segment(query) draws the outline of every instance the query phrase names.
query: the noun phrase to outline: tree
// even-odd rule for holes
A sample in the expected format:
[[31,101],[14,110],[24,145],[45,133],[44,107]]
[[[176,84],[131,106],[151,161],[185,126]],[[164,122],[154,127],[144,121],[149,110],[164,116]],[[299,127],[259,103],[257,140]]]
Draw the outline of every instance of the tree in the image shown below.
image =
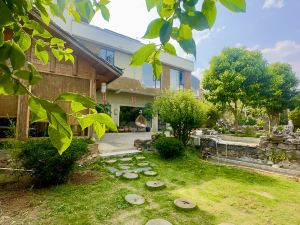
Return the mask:
[[295,130],[299,129],[300,127],[300,107],[299,107],[295,109],[290,112],[289,113],[289,119],[291,119],[293,123]]
[[185,145],[187,144],[192,130],[201,127],[205,122],[205,113],[203,108],[200,102],[195,97],[192,91],[180,91],[178,92],[167,92],[161,96],[156,98],[153,104],[153,108],[154,112],[157,112],[162,119],[171,126],[174,133],[174,137],[180,140]]
[[264,88],[264,97],[261,104],[264,107],[269,118],[269,130],[271,129],[271,125],[276,125],[278,121],[278,116],[283,110],[296,108],[295,107],[300,104],[298,97],[300,92],[296,90],[299,82],[297,78],[290,65],[285,63],[277,63],[269,64],[267,70],[268,75],[267,84]]
[[[68,60],[74,63],[73,50],[65,47],[65,42],[52,36],[44,27],[49,25],[50,17],[56,16],[65,21],[64,14],[65,9],[78,23],[82,18],[89,23],[97,11],[101,11],[102,16],[105,20],[109,20],[110,16],[107,6],[110,0],[58,0],[54,3],[50,0],[0,0],[1,15],[0,20],[0,95],[30,95],[29,107],[36,121],[47,119],[50,123],[48,132],[51,140],[60,153],[67,149],[71,142],[73,134],[67,120],[68,116],[57,103],[57,101],[69,101],[73,106],[73,116],[77,118],[83,129],[92,125],[100,138],[105,133],[105,126],[116,131],[116,127],[109,116],[95,112],[96,101],[74,93],[61,94],[56,101],[47,101],[33,95],[28,87],[39,82],[41,77],[34,65],[26,61],[25,53],[32,46],[31,39],[36,38],[34,55],[46,65],[49,57],[46,49],[50,50],[59,61],[63,59]],[[132,57],[131,65],[141,65],[145,62],[152,64],[154,74],[158,78],[162,71],[162,65],[159,59],[159,52],[163,51],[176,55],[175,48],[168,42],[172,38],[178,42],[185,52],[192,54],[196,57],[196,47],[192,35],[192,30],[204,30],[212,27],[216,18],[216,0],[204,0],[200,11],[196,9],[198,0],[146,0],[148,12],[155,7],[160,17],[150,23],[144,36],[150,39],[160,37],[161,45],[149,44],[141,47]],[[246,7],[245,0],[220,0],[220,3],[230,10],[236,12],[244,12]],[[33,10],[42,17],[43,23],[33,20],[30,15]],[[92,113],[85,117],[79,113],[80,109],[91,109]]]
[[215,104],[221,104],[233,113],[235,119],[234,126],[237,132],[241,112],[244,107],[249,105],[253,105],[261,98],[260,92],[264,87],[267,78],[266,73],[266,67],[267,65],[260,52],[256,51],[252,51],[242,48],[225,48],[220,55],[216,56],[211,59],[209,69],[205,71],[202,84],[203,88],[208,91],[205,95],[208,100]]

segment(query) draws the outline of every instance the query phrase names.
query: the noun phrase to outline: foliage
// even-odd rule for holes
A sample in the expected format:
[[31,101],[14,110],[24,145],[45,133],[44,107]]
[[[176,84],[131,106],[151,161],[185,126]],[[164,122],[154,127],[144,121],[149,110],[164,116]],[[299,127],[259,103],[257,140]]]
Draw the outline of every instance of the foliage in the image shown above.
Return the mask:
[[[74,63],[73,50],[66,47],[64,41],[51,35],[46,28],[50,22],[50,17],[56,16],[65,21],[63,13],[66,8],[77,22],[82,18],[89,22],[96,11],[100,10],[104,19],[109,20],[109,12],[105,6],[110,2],[106,0],[94,1],[57,0],[57,4],[52,1],[43,1],[39,0],[27,1],[24,0],[20,1],[0,0],[1,15],[0,22],[0,95],[29,95],[29,106],[32,117],[31,121],[35,122],[47,119],[49,122],[48,133],[53,144],[61,155],[69,146],[73,136],[71,128],[67,121],[70,116],[78,119],[79,123],[83,129],[89,126],[93,125],[95,131],[99,138],[103,135],[106,126],[115,131],[116,127],[113,123],[111,118],[98,113],[94,110],[96,103],[93,99],[74,93],[64,93],[58,96],[55,101],[44,100],[33,94],[28,87],[37,84],[42,78],[34,65],[27,61],[25,55],[34,43],[34,54],[43,64],[47,64],[49,59],[48,51],[52,52],[53,56],[59,61],[64,60]],[[71,103],[72,113],[63,111],[59,104],[60,101],[67,101]],[[85,109],[91,109],[92,114],[86,116],[82,115],[80,111]],[[33,19],[32,15],[40,16],[43,22]]]
[[165,137],[167,136],[163,133],[154,133],[151,137],[152,142],[155,143],[157,139],[158,140],[160,138]]
[[225,48],[220,55],[213,57],[210,62],[210,68],[204,72],[203,87],[207,92],[205,96],[208,100],[215,104],[220,104],[229,109],[233,113],[235,120],[235,131],[238,127],[238,123],[242,109],[246,106],[253,105],[261,98],[260,92],[263,88],[267,78],[266,71],[267,65],[260,52],[256,51],[252,51],[242,48]]
[[14,140],[3,140],[5,141],[1,141],[0,144],[0,150],[4,150],[18,148],[24,143],[22,141]]
[[263,127],[265,125],[265,121],[263,119],[259,118],[256,120],[256,125],[259,127]]
[[152,106],[152,102],[148,102],[150,103],[146,103],[143,109],[143,116],[148,120],[146,121],[150,121],[152,119],[153,111]]
[[293,123],[295,130],[297,130],[297,128],[300,128],[300,107],[297,108],[289,112],[289,119],[291,119]]
[[172,128],[175,137],[181,141],[185,145],[187,144],[190,136],[190,133],[193,129],[201,127],[205,122],[205,113],[203,108],[200,102],[195,97],[192,91],[179,91],[177,92],[167,92],[160,96],[156,98],[153,104],[154,111],[158,113],[161,118],[167,123],[169,123]]
[[8,129],[5,131],[4,132],[6,138],[15,138],[16,136],[16,121],[14,119],[8,118],[9,126],[8,124]]
[[[163,51],[173,55],[176,55],[175,47],[170,43],[170,39],[176,41],[186,53],[191,54],[196,58],[196,45],[192,33],[194,31],[202,31],[211,28],[215,22],[217,7],[216,5],[217,1],[213,0],[204,0],[201,7],[198,0],[146,0],[147,7],[148,11],[156,8],[159,17],[150,22],[144,35],[144,38],[149,39],[159,38],[161,43],[160,45],[148,44],[143,46],[138,49],[133,56],[130,64],[133,66],[140,66],[146,62],[152,65],[153,73],[157,80],[162,72],[162,65],[158,55]],[[220,0],[219,2],[228,9],[234,12],[245,12],[246,8],[245,0]]]
[[239,124],[244,125],[255,125],[257,122],[257,120],[251,116],[246,116],[248,117],[241,116],[240,119]]
[[292,158],[288,155],[287,151],[283,150],[273,149],[271,151],[267,151],[265,155],[266,155],[266,158],[274,163],[278,163],[283,161],[287,161],[291,159]]
[[158,152],[162,158],[167,159],[172,159],[177,157],[183,154],[184,148],[184,146],[182,142],[177,139],[173,137],[161,137],[155,140],[155,147]]
[[97,112],[100,113],[105,113],[109,115],[111,115],[111,104],[109,103],[104,104],[100,103],[97,103],[95,109],[96,107]]
[[221,107],[214,105],[208,102],[203,102],[202,105],[204,109],[205,113],[205,119],[206,117],[205,126],[208,128],[215,128],[218,120],[220,119],[223,111]]
[[264,89],[264,97],[261,103],[261,105],[265,108],[268,115],[271,120],[273,120],[284,110],[290,108],[295,108],[300,102],[296,97],[299,95],[299,91],[297,91],[297,88],[299,81],[296,76],[295,72],[293,72],[291,66],[285,63],[275,63],[268,65],[268,82]]
[[63,155],[59,155],[59,154],[55,148],[51,143],[49,139],[44,139],[42,140],[30,140],[21,146],[21,151],[18,157],[20,160],[23,167],[27,170],[33,170],[29,174],[33,177],[35,181],[38,185],[45,186],[53,185],[62,183],[66,181],[74,165],[76,160],[80,158],[87,150],[88,142],[83,139],[73,139],[67,151]]

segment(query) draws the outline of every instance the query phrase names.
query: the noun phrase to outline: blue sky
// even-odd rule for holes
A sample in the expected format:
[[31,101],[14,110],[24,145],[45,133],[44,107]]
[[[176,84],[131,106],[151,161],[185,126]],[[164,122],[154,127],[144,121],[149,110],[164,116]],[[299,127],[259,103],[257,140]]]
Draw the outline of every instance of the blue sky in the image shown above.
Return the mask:
[[[238,14],[231,12],[218,4],[218,10],[216,23],[212,29],[199,32],[194,32],[194,36],[197,46],[197,58],[195,61],[195,69],[194,74],[201,79],[203,70],[207,68],[210,60],[213,55],[219,54],[224,47],[237,47],[244,46],[250,49],[260,50],[266,59],[270,62],[280,61],[290,63],[300,79],[300,0],[246,0],[247,4],[247,12]],[[100,26],[145,42],[148,41],[140,39],[143,35],[149,22],[157,17],[155,10],[147,12],[144,0],[131,0],[127,1],[121,0],[111,0],[109,7],[111,14],[111,18],[108,23],[102,20],[100,15],[96,15],[92,22],[93,25]],[[194,60],[192,56],[185,54],[176,44],[177,52],[179,56]]]

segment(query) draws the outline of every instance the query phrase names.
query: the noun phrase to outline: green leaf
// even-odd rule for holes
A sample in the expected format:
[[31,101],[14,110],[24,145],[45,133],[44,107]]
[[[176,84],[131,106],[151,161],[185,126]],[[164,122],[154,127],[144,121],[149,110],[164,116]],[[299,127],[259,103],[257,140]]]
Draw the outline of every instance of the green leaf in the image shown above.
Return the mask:
[[72,132],[70,127],[68,124],[68,130],[63,132],[60,130],[62,130],[61,128],[67,129],[67,126],[63,127],[62,125],[55,126],[51,124],[49,124],[48,129],[48,133],[52,144],[58,151],[60,155],[70,146],[72,139],[73,136],[71,135],[70,137],[69,133],[70,131],[72,135]]
[[11,46],[10,42],[4,42],[4,43],[0,48],[0,62],[2,62],[6,60],[10,57],[12,47]]
[[163,4],[171,5],[175,4],[176,1],[174,0],[163,0]]
[[108,0],[100,0],[100,4],[102,5],[106,5],[111,2]]
[[61,39],[54,37],[52,39],[51,37],[50,44],[51,45],[57,45],[59,47],[64,47],[65,42]]
[[163,45],[169,41],[170,39],[170,37],[172,30],[173,23],[171,23],[167,21],[165,21],[165,22],[162,26],[160,30],[160,40]]
[[86,107],[84,107],[81,103],[72,101],[71,104],[71,108],[72,112],[76,113],[86,109]]
[[156,49],[156,48],[155,44],[146,44],[148,45],[144,45],[137,50],[132,57],[130,65],[135,66],[139,66],[143,64],[148,58]]
[[50,17],[47,13],[46,15],[42,13],[41,12],[41,17],[43,21],[46,25],[49,25],[50,21]]
[[100,8],[102,16],[106,21],[109,21],[110,17],[110,13],[108,9],[105,5],[100,5]]
[[164,18],[168,18],[171,17],[174,12],[174,6],[172,5],[163,4],[161,1],[157,1],[159,2],[157,5],[157,11],[160,17]]
[[63,51],[59,49],[51,48],[52,53],[57,60],[60,61],[62,60],[64,56]]
[[186,4],[190,6],[195,6],[197,4],[198,0],[188,0],[184,1],[185,3]]
[[157,18],[159,19],[156,19],[152,21],[151,22],[148,26],[147,29],[146,33],[144,34],[143,38],[149,38],[147,39],[157,38],[159,36],[160,30],[162,26],[165,22],[166,21],[161,18]]
[[106,126],[103,124],[98,123],[100,122],[94,122],[93,127],[94,125],[94,130],[99,139],[101,139],[105,133],[106,129]]
[[43,32],[41,32],[37,30],[33,30],[32,35],[33,36],[35,36],[45,38],[47,39],[52,37],[52,36],[48,31],[44,29]]
[[29,102],[28,100],[28,105],[31,112],[31,123],[32,123],[45,120],[47,119],[47,113],[46,111],[41,105],[37,99],[38,98],[30,97]]
[[24,65],[25,61],[25,55],[22,49],[14,42],[12,42],[11,50],[10,55],[10,59],[13,69],[15,69],[15,70],[20,68]]
[[179,43],[181,47],[186,53],[193,54],[193,55],[196,59],[196,47],[195,43],[193,39],[188,39],[190,40],[183,40],[179,41]]
[[154,59],[152,63],[152,67],[153,73],[156,79],[157,80],[158,80],[162,73],[162,66],[161,62],[158,58],[158,57]]
[[38,83],[42,78],[42,77],[33,64],[29,62],[27,62],[28,66],[29,70],[30,68],[31,74],[31,79],[29,80],[30,84],[34,84],[33,85]]
[[22,95],[26,93],[27,92],[25,87],[18,81],[17,81],[14,79],[8,74],[5,74],[0,76],[0,95]]
[[202,12],[205,16],[207,20],[208,24],[210,28],[212,27],[215,21],[216,17],[217,10],[215,0],[204,0],[202,7]]
[[81,117],[77,118],[80,125],[82,129],[84,129],[90,126],[96,122],[103,124],[111,130],[113,131],[117,131],[117,128],[114,122],[110,116],[104,113],[94,113],[92,114],[84,115]]
[[0,48],[4,43],[4,38],[3,29],[0,29]]
[[185,24],[181,24],[179,30],[179,38],[182,39],[192,39],[192,31],[189,25]]
[[71,63],[74,64],[75,60],[73,55],[71,54],[67,54],[67,53],[63,56],[65,56],[65,61],[71,60],[69,61],[73,62]]
[[157,5],[159,1],[157,0],[146,0],[147,10],[149,11],[156,6],[157,6]]
[[75,20],[75,21],[79,23],[81,20],[79,13],[77,12],[74,6],[75,5],[70,5],[69,14],[70,15],[72,15]]
[[176,51],[175,47],[171,44],[170,43],[166,43],[163,47],[164,50],[168,53],[172,55],[176,55]]
[[63,11],[64,10],[67,3],[67,1],[65,0],[57,0],[57,4],[59,8],[59,9]]
[[13,21],[14,23],[14,20],[12,16],[13,15],[12,13],[5,3],[1,0],[0,1],[0,7],[1,11],[0,22],[0,27],[3,27],[8,25],[12,23]]
[[67,92],[60,94],[56,99],[55,101],[70,101],[79,103],[83,105],[84,107],[89,108],[95,108],[96,104],[96,101],[93,99],[89,97],[84,96],[77,93]]
[[39,60],[40,59],[44,64],[47,64],[49,59],[48,53],[46,49],[45,50],[46,43],[44,41],[40,40],[39,39],[36,43],[35,48],[35,54]]
[[31,40],[30,36],[26,33],[27,32],[21,31],[20,36],[18,42],[17,42],[20,47],[23,51],[27,51],[30,48],[31,44]]
[[220,0],[220,3],[228,9],[234,12],[245,12],[246,10],[246,4],[245,0]]
[[[87,1],[85,0],[83,1],[77,1],[76,3],[76,7],[77,11],[80,15],[82,17],[88,21],[89,22],[91,21],[94,15],[94,12],[93,7],[91,1]],[[101,11],[102,13],[102,10]],[[102,15],[103,17],[103,14]]]
[[183,14],[184,20],[184,22],[188,23],[192,29],[197,29],[195,30],[201,31],[209,28],[208,22],[206,16],[201,12],[197,11],[192,15],[188,15],[187,13]]

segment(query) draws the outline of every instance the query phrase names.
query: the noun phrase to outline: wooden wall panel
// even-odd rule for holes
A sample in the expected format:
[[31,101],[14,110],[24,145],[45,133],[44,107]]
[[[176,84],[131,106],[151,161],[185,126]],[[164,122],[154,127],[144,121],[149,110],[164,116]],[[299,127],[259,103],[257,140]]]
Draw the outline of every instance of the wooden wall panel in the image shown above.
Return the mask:
[[8,116],[11,117],[16,117],[17,115],[17,110],[18,98],[17,96],[7,95],[9,96],[1,95],[0,96],[0,117],[4,117],[7,118]]

